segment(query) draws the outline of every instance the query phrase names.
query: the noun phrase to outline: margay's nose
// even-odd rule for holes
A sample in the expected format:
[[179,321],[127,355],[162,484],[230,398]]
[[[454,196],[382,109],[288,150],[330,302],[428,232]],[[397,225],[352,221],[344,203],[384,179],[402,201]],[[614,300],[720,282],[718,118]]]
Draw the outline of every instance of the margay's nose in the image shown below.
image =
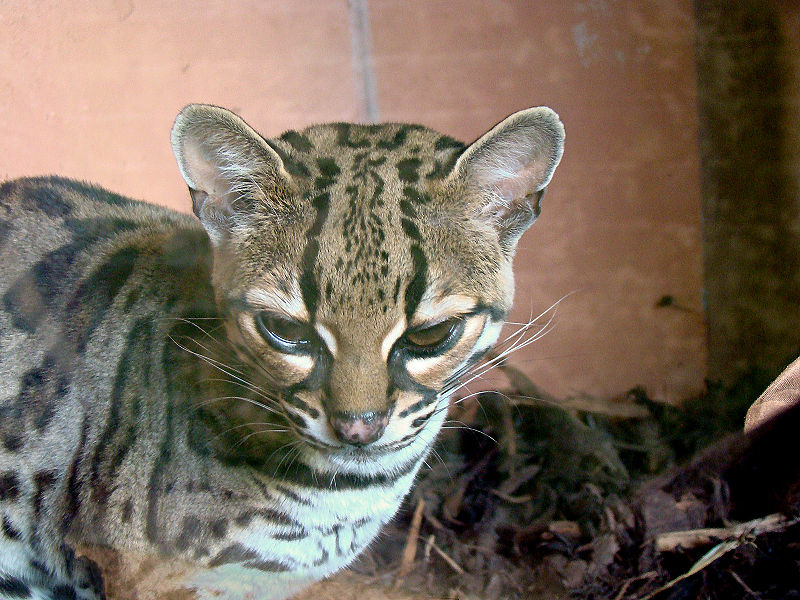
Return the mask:
[[329,421],[339,440],[345,443],[357,446],[362,446],[372,443],[381,437],[388,423],[389,417],[388,412],[377,412],[371,411],[358,414],[339,412],[329,416]]

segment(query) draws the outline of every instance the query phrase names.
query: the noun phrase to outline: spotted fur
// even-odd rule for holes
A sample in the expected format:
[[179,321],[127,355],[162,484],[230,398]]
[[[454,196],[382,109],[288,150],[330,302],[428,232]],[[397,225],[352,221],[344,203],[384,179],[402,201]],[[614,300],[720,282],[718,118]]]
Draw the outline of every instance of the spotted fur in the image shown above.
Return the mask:
[[115,553],[118,572],[135,597],[283,598],[349,563],[392,517],[410,487],[445,417],[447,397],[458,379],[494,344],[513,295],[511,266],[516,240],[538,214],[539,200],[562,154],[563,127],[550,109],[531,109],[512,115],[469,147],[421,126],[328,124],[266,140],[233,114],[214,106],[190,105],[178,117],[171,136],[178,166],[190,189],[195,217],[141,203],[84,183],[54,177],[13,180],[0,186],[0,375],[0,598],[97,599],[106,595],[96,563],[74,551]]

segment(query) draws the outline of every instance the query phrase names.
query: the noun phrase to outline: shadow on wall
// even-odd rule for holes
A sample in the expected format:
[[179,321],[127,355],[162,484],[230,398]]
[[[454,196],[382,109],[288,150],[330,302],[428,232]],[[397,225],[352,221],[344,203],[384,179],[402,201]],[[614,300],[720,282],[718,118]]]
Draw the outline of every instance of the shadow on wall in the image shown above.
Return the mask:
[[797,137],[791,134],[800,126],[797,110],[800,93],[797,88],[799,7],[788,2],[701,0],[695,2],[698,27],[698,86],[700,114],[705,267],[705,294],[708,334],[710,378],[730,383],[754,368],[774,376],[800,352],[800,231],[798,179]]

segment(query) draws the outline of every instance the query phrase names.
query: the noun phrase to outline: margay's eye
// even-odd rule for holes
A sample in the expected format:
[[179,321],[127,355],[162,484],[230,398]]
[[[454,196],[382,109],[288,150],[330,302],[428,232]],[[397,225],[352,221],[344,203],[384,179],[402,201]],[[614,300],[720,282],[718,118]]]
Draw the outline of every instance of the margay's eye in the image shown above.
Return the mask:
[[403,336],[404,345],[413,353],[424,356],[442,353],[452,347],[458,340],[463,332],[464,326],[464,318],[459,316],[448,319],[430,326],[410,329]]
[[280,352],[289,353],[303,353],[308,352],[316,340],[316,332],[307,324],[284,317],[270,312],[263,311],[256,314],[255,320],[260,333],[271,346]]

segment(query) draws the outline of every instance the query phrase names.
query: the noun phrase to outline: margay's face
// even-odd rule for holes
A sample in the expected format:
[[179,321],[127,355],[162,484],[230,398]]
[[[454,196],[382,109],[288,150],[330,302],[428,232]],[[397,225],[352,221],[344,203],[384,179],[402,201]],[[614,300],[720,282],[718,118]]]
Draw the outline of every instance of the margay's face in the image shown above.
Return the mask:
[[511,261],[518,238],[538,215],[540,198],[562,156],[564,132],[556,113],[544,107],[525,109],[506,118],[468,147],[424,127],[398,124],[363,126],[340,123],[315,127],[267,141],[231,112],[214,106],[191,105],[178,116],[172,132],[173,149],[183,176],[192,191],[193,208],[208,233],[215,251],[214,283],[224,306],[231,309],[230,339],[270,391],[271,412],[279,408],[294,434],[309,447],[323,448],[332,456],[367,456],[429,443],[445,415],[445,398],[456,378],[494,342],[513,293]]
[[391,125],[366,127],[321,126],[276,142],[294,174],[298,218],[274,224],[264,215],[265,232],[249,231],[239,244],[248,266],[238,271],[226,261],[227,276],[216,277],[232,289],[225,303],[234,308],[234,334],[248,349],[247,355],[256,372],[276,374],[269,386],[278,388],[281,408],[292,430],[310,446],[349,455],[383,454],[431,441],[446,414],[447,396],[456,379],[495,342],[513,292],[508,258],[502,253],[495,230],[457,208],[459,188],[442,182],[463,147],[449,138],[423,128]]

